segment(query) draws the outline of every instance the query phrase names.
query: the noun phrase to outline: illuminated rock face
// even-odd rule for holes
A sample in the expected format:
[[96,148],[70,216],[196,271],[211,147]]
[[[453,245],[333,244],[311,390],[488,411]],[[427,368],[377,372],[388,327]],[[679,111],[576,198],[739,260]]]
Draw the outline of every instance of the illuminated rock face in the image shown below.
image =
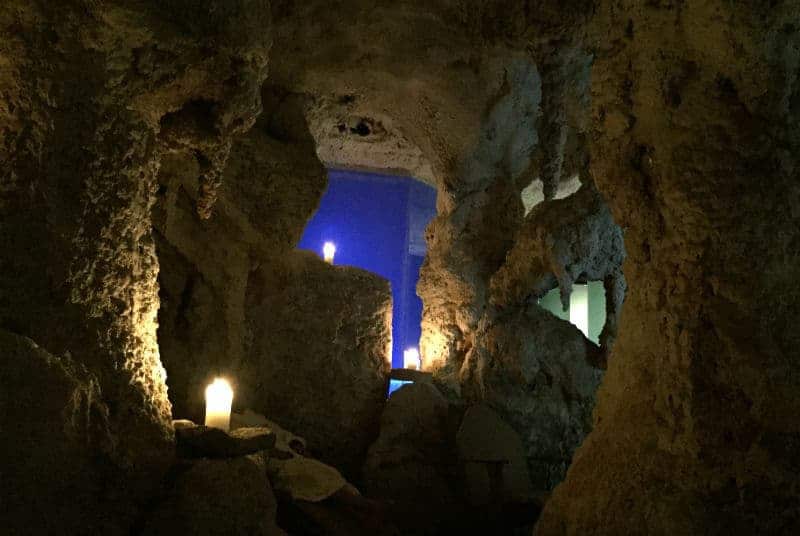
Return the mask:
[[[159,350],[170,373],[177,416],[193,417],[209,375],[250,367],[247,381],[272,381],[267,341],[254,340],[268,329],[290,332],[281,360],[304,351],[306,384],[293,386],[307,399],[319,388],[328,403],[341,393],[324,392],[325,358],[345,359],[361,332],[348,326],[347,341],[326,357],[311,332],[330,333],[331,326],[291,310],[303,279],[265,290],[258,283],[309,269],[308,287],[333,284],[332,268],[289,254],[325,186],[321,158],[357,165],[416,172],[438,188],[438,217],[428,231],[429,254],[418,289],[426,304],[421,352],[446,394],[488,404],[520,435],[529,456],[538,432],[566,423],[541,451],[558,452],[561,469],[585,433],[599,362],[579,334],[526,309],[531,274],[520,192],[538,178],[548,203],[560,184],[576,175],[594,185],[625,234],[627,295],[591,431],[545,510],[537,533],[797,533],[797,447],[800,442],[797,366],[800,264],[796,260],[800,187],[797,178],[798,27],[792,2],[642,2],[633,0],[370,2],[266,0],[142,0],[135,2],[37,2],[6,0],[0,13],[0,327],[18,339],[2,342],[26,357],[0,371],[50,388],[41,403],[7,390],[5,417],[16,429],[0,439],[3,452],[41,440],[33,459],[64,458],[63,470],[29,469],[43,489],[19,485],[9,517],[29,522],[17,532],[48,532],[53,519],[107,533],[129,533],[137,507],[160,476],[171,452],[170,409]],[[311,401],[320,434],[312,443],[338,464],[364,447],[379,410],[380,348],[389,339],[381,326],[388,288],[370,278],[362,318],[318,287],[309,307],[328,306],[369,332],[359,363],[341,374],[365,379],[358,387],[358,423],[354,446],[325,442],[350,439]],[[58,427],[64,407],[73,416],[75,397],[91,398],[97,437],[72,426],[45,440],[32,414]],[[279,392],[261,401],[302,426],[312,427]],[[269,47],[273,46],[267,110],[255,130]],[[77,473],[73,518],[54,492]],[[29,504],[52,504],[52,516],[30,516]],[[252,401],[261,386],[241,384],[242,401]],[[567,347],[562,363],[537,351]],[[156,281],[159,262],[163,268],[160,312]],[[530,409],[541,392],[543,419]],[[563,368],[550,380],[536,369]],[[350,290],[361,276],[336,281]]]
[[326,172],[318,159],[303,113],[307,98],[266,86],[263,93],[264,112],[252,130],[233,145],[212,219],[203,222],[192,210],[196,168],[185,155],[176,155],[161,169],[162,192],[154,213],[161,273],[160,343],[176,417],[203,421],[202,389],[214,375],[224,375],[234,383],[236,407],[251,408],[307,438],[311,452],[343,469],[359,468],[369,443],[375,436],[385,397],[391,347],[391,295],[388,282],[362,270],[326,265],[314,254],[294,250],[304,226],[316,208],[327,183]]
[[[204,164],[197,210],[203,214],[213,201],[217,173],[232,135],[249,127],[259,110],[259,90],[266,73],[270,18],[264,2],[218,2],[210,0],[196,3],[188,16],[180,2],[143,1],[126,8],[117,3],[62,2],[57,4],[6,1],[0,11],[3,102],[0,108],[2,195],[0,210],[0,326],[29,338],[52,355],[67,356],[97,379],[98,402],[107,405],[109,442],[101,452],[94,444],[87,447],[96,461],[84,467],[85,486],[106,484],[120,494],[97,494],[97,504],[78,503],[73,515],[90,527],[110,511],[124,511],[102,522],[125,533],[134,508],[130,505],[142,499],[168,465],[172,439],[169,402],[156,339],[158,261],[154,250],[150,211],[155,198],[156,175],[163,153],[177,146],[192,147]],[[35,432],[32,424],[3,435],[4,451]],[[18,504],[35,501],[35,497],[17,495]],[[47,532],[33,522],[28,532]],[[49,487],[46,474],[39,485]]]
[[797,360],[800,337],[795,325],[800,309],[797,254],[800,187],[798,176],[797,70],[800,41],[792,3],[736,5],[710,0],[686,3],[678,12],[638,2],[600,2],[591,31],[599,51],[593,70],[592,174],[625,233],[628,258],[624,268],[629,287],[613,354],[598,397],[594,429],[575,456],[565,482],[558,487],[540,519],[537,534],[791,534],[800,528],[797,449],[800,436]]
[[[326,171],[316,157],[314,143],[306,127],[302,112],[303,100],[300,96],[276,93],[267,86],[262,93],[264,112],[252,129],[233,144],[212,219],[202,220],[194,211],[199,167],[192,155],[183,153],[166,158],[159,175],[160,193],[153,213],[157,250],[161,267],[160,278],[159,344],[168,380],[174,416],[202,422],[204,415],[203,388],[217,375],[228,376],[238,390],[233,403],[238,406],[245,400],[236,383],[240,380],[239,367],[245,357],[245,301],[250,272],[258,266],[275,266],[293,251],[327,184]],[[317,315],[318,311],[306,311],[309,316]]]

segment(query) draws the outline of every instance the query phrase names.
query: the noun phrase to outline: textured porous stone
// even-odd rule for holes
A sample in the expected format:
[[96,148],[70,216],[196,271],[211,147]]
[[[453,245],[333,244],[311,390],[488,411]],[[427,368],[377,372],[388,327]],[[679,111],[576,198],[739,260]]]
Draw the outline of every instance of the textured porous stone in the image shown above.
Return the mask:
[[346,471],[359,467],[370,443],[377,435],[378,424],[385,400],[391,345],[391,295],[388,281],[368,272],[350,267],[332,267],[310,252],[297,251],[287,255],[282,266],[264,266],[251,275],[247,293],[247,318],[250,335],[246,362],[242,368],[241,382],[248,397],[246,405],[264,413],[271,419],[307,439],[310,454]]
[[302,115],[303,100],[299,95],[284,94],[267,86],[262,93],[265,111],[251,131],[233,144],[213,217],[204,221],[194,212],[199,166],[192,154],[176,153],[164,161],[159,175],[162,191],[154,211],[157,249],[161,266],[160,276],[159,345],[166,370],[175,416],[201,421],[203,417],[205,387],[216,375],[225,374],[234,384],[237,405],[242,399],[238,382],[245,341],[245,296],[249,274],[255,266],[277,263],[294,248],[308,219],[316,208],[327,183],[325,171],[314,153],[314,144]]
[[306,115],[317,145],[317,154],[327,168],[354,169],[385,173],[400,173],[436,186],[430,162],[416,145],[397,129],[392,118],[384,114],[360,113],[358,98],[345,96],[337,98],[319,98],[309,108]]
[[203,457],[216,458],[232,458],[272,449],[276,443],[276,434],[268,428],[239,428],[228,433],[220,429],[194,425],[196,426],[175,426],[177,453],[181,458],[199,458]]
[[285,534],[275,523],[277,504],[267,476],[266,458],[258,455],[222,460],[198,460],[185,467],[179,467],[165,499],[150,515],[143,535],[163,535],[188,534],[201,536],[208,535],[276,536]]
[[[100,396],[108,408],[108,424],[113,440],[99,466],[105,463],[130,473],[128,491],[143,498],[148,494],[133,481],[158,482],[171,452],[170,408],[156,338],[158,264],[151,231],[151,207],[155,198],[157,169],[163,153],[179,146],[195,151],[202,163],[197,211],[206,212],[213,200],[216,172],[224,162],[231,137],[249,127],[260,109],[259,89],[265,76],[270,37],[270,14],[267,2],[202,0],[194,3],[145,0],[134,2],[33,2],[10,0],[0,7],[0,133],[0,318],[1,327],[31,338],[56,355],[68,354],[97,378]],[[114,509],[122,494],[99,494],[103,504],[85,511],[87,526]],[[34,517],[29,532],[43,532],[49,516]],[[66,493],[51,502],[53,511],[63,506],[74,493]],[[3,442],[15,443],[12,434],[3,434]],[[8,509],[7,517],[26,515]],[[77,495],[89,482],[75,485]],[[39,484],[48,489],[46,477]]]
[[380,436],[370,447],[363,473],[364,491],[367,496],[388,501],[391,518],[399,525],[410,530],[425,530],[432,533],[450,525],[465,509],[458,492],[457,475],[457,462],[453,455],[453,443],[449,433],[449,411],[448,402],[431,383],[415,383],[401,387],[391,395],[381,418]]
[[591,428],[591,418],[595,394],[603,373],[590,363],[597,348],[573,326],[531,303],[526,309],[517,309],[501,315],[487,324],[479,334],[479,344],[468,356],[464,378],[464,395],[471,399],[482,400],[501,415],[522,438],[534,490],[549,490],[562,479],[574,452]]
[[609,352],[613,345],[626,288],[622,267],[625,256],[622,230],[616,225],[607,206],[592,184],[587,183],[576,193],[562,200],[546,201],[537,206],[527,217],[502,267],[492,276],[490,300],[492,306],[499,309],[524,306],[527,300],[540,298],[558,285],[564,307],[568,306],[573,284],[577,281],[603,281],[606,289],[606,323],[600,338],[604,351]]
[[599,1],[591,30],[597,54],[592,77],[593,92],[592,176],[625,234],[628,257],[624,269],[629,286],[614,349],[598,398],[593,430],[576,454],[565,481],[556,489],[539,522],[536,534],[792,534],[800,530],[800,463],[796,452],[800,441],[800,376],[797,365],[800,334],[795,325],[800,311],[798,247],[800,192],[797,158],[800,142],[797,108],[800,37],[795,2],[736,3],[710,0],[677,4]]
[[458,457],[464,466],[467,494],[471,503],[476,506],[486,505],[493,502],[513,502],[524,503],[530,501],[533,496],[527,464],[526,453],[519,435],[490,408],[482,403],[468,408],[465,413],[456,437]]

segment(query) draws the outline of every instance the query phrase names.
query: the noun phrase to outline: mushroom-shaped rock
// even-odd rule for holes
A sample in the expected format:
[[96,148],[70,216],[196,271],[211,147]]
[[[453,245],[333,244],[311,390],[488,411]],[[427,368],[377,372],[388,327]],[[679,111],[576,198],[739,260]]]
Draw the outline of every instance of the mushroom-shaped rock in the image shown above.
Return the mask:
[[532,499],[532,490],[523,443],[516,431],[493,410],[484,404],[478,404],[467,409],[456,438],[458,455],[464,466],[469,498],[473,504],[486,504],[493,501],[526,502]]

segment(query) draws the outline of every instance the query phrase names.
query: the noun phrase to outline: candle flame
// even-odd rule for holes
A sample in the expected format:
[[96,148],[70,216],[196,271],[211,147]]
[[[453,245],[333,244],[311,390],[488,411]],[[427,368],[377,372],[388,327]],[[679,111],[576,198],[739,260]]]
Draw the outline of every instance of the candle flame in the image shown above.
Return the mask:
[[419,352],[416,348],[409,348],[404,351],[404,368],[408,369],[417,370],[421,370],[421,360]]
[[230,422],[230,414],[233,395],[233,391],[228,381],[222,378],[216,378],[212,383],[208,385],[205,392],[206,402],[206,415],[205,424],[209,427],[219,428],[226,431],[229,430]]
[[332,264],[333,262],[334,256],[336,252],[336,245],[332,242],[325,242],[323,249],[323,253],[325,261]]
[[205,392],[206,400],[221,400],[232,399],[233,395],[233,391],[231,385],[227,380],[217,377],[212,383],[208,385]]

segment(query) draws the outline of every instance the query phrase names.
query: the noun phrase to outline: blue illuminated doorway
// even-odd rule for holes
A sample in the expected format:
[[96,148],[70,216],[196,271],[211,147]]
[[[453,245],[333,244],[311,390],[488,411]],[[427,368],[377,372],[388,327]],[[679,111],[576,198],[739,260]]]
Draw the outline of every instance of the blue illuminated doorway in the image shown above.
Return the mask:
[[328,188],[315,215],[308,224],[298,247],[316,252],[321,255],[324,242],[331,241],[336,244],[335,264],[358,267],[379,274],[390,281],[393,295],[393,340],[392,363],[395,368],[403,367],[403,349],[419,346],[422,303],[416,294],[419,271],[425,256],[424,230],[436,212],[436,192],[434,188],[411,178],[341,170],[330,170]]

